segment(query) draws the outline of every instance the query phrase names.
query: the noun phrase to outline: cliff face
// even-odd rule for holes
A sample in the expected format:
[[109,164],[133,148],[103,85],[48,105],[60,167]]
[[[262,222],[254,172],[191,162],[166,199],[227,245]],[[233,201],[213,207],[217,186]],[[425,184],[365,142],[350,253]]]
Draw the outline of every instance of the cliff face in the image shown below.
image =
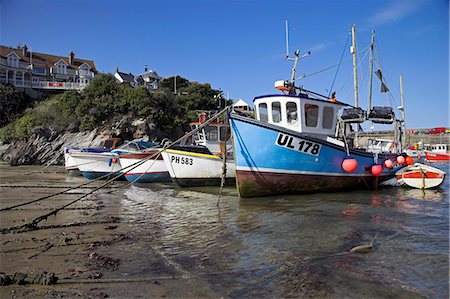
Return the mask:
[[64,133],[52,132],[47,129],[36,129],[31,137],[19,140],[7,145],[3,145],[0,149],[0,159],[7,161],[13,166],[20,165],[41,165],[45,164],[58,165],[64,165],[64,147],[95,147],[99,146],[100,142],[108,136],[109,132],[95,130],[90,132],[70,133]]
[[118,135],[124,140],[142,139],[157,140],[168,137],[174,140],[184,132],[183,128],[179,128],[173,132],[172,136],[165,136],[152,124],[140,119],[135,119],[128,117],[124,117],[121,121],[114,125],[113,128],[100,128],[90,131],[73,133],[69,132],[61,132],[46,128],[38,127],[34,127],[32,136],[7,144],[0,146],[0,160],[8,162],[13,166],[20,165],[64,165],[64,147],[99,147],[102,141],[108,138],[112,132]]

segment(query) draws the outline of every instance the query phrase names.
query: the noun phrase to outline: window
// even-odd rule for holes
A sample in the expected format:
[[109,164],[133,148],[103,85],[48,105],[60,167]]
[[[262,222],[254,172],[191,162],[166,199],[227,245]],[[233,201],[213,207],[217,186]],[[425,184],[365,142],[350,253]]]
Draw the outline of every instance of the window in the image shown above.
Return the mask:
[[260,103],[258,107],[259,119],[266,122],[268,121],[268,113],[267,104],[265,103]]
[[312,104],[306,104],[304,105],[305,119],[305,125],[308,127],[317,127],[318,123],[319,106]]
[[324,107],[323,110],[323,116],[322,123],[322,127],[326,129],[331,129],[333,125],[334,115],[334,109],[331,107]]
[[272,119],[274,123],[278,123],[281,122],[281,106],[280,102],[273,102],[272,105]]
[[34,66],[33,69],[33,73],[43,75],[47,74],[46,73],[46,69],[43,67],[38,67]]
[[210,126],[206,126],[204,129],[206,140],[213,141],[217,141],[218,139],[218,128],[216,127]]
[[16,56],[12,55],[10,55],[9,57],[8,55],[7,62],[8,66],[15,67],[19,67],[19,60]]
[[295,102],[287,102],[286,105],[287,121],[289,124],[293,124],[297,123],[298,119],[297,108],[297,106]]
[[61,74],[65,74],[67,73],[67,69],[66,65],[65,65],[61,63],[60,63],[56,65],[56,73]]

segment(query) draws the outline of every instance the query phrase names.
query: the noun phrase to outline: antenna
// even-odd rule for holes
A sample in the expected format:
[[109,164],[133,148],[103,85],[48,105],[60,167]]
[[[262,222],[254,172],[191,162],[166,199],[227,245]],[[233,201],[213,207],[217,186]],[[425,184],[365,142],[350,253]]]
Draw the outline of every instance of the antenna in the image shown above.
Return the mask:
[[290,57],[289,56],[289,41],[288,26],[288,22],[286,19],[285,24],[285,32],[286,48],[286,58]]
[[310,51],[309,51],[304,54],[300,56],[300,50],[296,50],[294,53],[294,58],[290,57],[289,56],[289,48],[288,29],[288,22],[286,19],[285,23],[286,29],[285,27],[286,33],[286,55],[285,59],[289,61],[293,61],[294,65],[291,71],[291,80],[290,80],[292,85],[295,86],[295,82],[296,78],[295,79],[297,67],[298,61],[311,54]]

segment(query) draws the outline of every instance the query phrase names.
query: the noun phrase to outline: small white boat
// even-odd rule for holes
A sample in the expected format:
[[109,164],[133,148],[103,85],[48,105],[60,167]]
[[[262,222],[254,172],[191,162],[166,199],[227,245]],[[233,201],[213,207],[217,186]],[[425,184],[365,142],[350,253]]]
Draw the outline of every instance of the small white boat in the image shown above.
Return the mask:
[[161,149],[154,149],[140,153],[132,153],[122,154],[118,157],[125,177],[129,182],[134,183],[168,182],[171,181],[166,165],[160,153],[158,153]]
[[396,177],[399,183],[402,185],[406,184],[407,185],[414,188],[424,189],[433,188],[439,186],[443,181],[445,177],[446,173],[439,169],[426,165],[418,163],[403,168],[396,172]]
[[[186,151],[169,149],[167,149],[161,152],[168,171],[173,181],[182,187],[203,186],[219,186],[221,183],[223,168],[223,160],[220,156],[211,154]],[[236,173],[234,160],[226,160],[226,185],[233,185],[235,182],[235,177]]]

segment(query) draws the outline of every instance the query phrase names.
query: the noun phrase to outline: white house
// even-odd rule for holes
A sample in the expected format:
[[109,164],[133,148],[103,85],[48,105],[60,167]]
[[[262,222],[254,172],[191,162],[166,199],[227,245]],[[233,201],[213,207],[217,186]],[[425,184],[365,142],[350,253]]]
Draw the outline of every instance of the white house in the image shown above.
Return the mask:
[[94,62],[90,60],[76,58],[74,53],[70,52],[68,56],[60,56],[30,51],[26,45],[15,48],[0,45],[0,83],[9,83],[17,87],[59,89],[82,89],[86,87],[94,77],[98,74]]
[[252,110],[248,104],[243,100],[242,99],[238,99],[232,106],[233,111],[252,111]]

